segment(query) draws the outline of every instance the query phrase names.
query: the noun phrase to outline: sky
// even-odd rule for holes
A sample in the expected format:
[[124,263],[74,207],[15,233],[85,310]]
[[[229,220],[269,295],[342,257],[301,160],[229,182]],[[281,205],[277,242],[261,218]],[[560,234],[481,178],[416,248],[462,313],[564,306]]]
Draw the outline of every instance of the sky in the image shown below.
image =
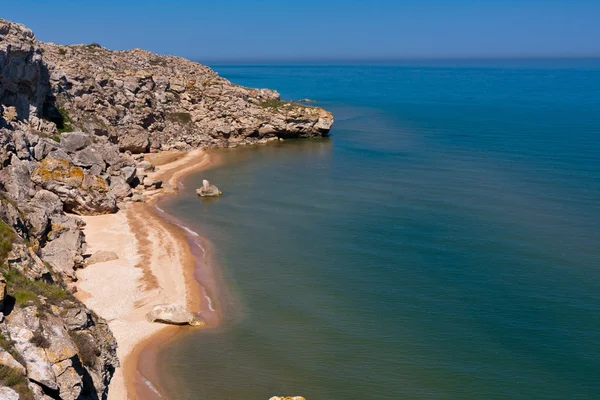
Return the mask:
[[162,0],[103,0],[1,0],[0,17],[25,24],[33,30],[38,39],[63,44],[89,43],[96,42],[110,49],[143,48],[157,53],[178,55],[199,61],[224,60],[304,60],[440,58],[554,57],[600,56],[600,0],[343,0],[212,0]]

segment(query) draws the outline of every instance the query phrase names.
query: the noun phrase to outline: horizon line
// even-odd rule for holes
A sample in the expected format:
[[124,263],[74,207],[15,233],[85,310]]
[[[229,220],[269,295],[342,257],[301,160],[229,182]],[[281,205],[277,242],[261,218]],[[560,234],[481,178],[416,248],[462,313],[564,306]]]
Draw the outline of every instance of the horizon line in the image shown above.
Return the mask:
[[205,58],[199,57],[190,57],[189,60],[205,64],[210,64],[214,65],[225,64],[248,64],[252,65],[261,64],[288,64],[292,63],[305,64],[314,64],[318,65],[327,64],[347,64],[358,63],[362,64],[367,63],[379,63],[383,64],[425,62],[467,62],[510,61],[589,61],[600,60],[600,54],[595,55],[568,55],[562,56],[558,55],[538,56],[460,56],[438,57],[358,57],[352,58],[348,57],[330,58],[308,57],[303,58],[281,57],[282,58],[268,57],[263,58],[257,57],[237,58],[209,57]]

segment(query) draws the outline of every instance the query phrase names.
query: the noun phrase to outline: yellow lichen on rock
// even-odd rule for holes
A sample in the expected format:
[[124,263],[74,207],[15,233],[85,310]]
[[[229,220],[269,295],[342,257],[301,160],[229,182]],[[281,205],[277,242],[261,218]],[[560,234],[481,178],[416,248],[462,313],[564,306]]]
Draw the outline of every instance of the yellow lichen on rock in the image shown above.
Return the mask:
[[38,163],[33,172],[32,177],[39,177],[42,182],[58,181],[73,187],[77,187],[82,185],[84,177],[84,170],[80,167],[70,165],[66,159],[58,158],[47,158]]

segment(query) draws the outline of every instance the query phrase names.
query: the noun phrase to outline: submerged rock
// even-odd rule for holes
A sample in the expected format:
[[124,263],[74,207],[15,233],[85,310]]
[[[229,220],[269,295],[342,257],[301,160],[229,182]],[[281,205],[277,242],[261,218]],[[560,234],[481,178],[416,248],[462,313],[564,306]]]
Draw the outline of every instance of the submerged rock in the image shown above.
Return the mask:
[[203,186],[200,188],[196,190],[196,192],[199,196],[204,197],[212,197],[221,196],[222,192],[214,185],[209,182],[207,179],[203,180]]
[[146,316],[149,322],[158,322],[170,324],[181,325],[201,326],[205,326],[205,322],[190,311],[179,305],[171,304],[162,304],[154,306],[150,312]]

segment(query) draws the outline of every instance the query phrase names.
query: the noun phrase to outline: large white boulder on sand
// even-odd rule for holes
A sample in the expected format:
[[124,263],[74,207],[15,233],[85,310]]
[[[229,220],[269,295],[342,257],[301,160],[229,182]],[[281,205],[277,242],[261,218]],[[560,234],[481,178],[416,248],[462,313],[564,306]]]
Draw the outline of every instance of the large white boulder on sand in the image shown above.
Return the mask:
[[161,304],[153,307],[151,311],[146,314],[146,316],[149,322],[160,322],[170,324],[181,325],[204,326],[206,325],[203,320],[190,311],[179,305],[171,304]]

